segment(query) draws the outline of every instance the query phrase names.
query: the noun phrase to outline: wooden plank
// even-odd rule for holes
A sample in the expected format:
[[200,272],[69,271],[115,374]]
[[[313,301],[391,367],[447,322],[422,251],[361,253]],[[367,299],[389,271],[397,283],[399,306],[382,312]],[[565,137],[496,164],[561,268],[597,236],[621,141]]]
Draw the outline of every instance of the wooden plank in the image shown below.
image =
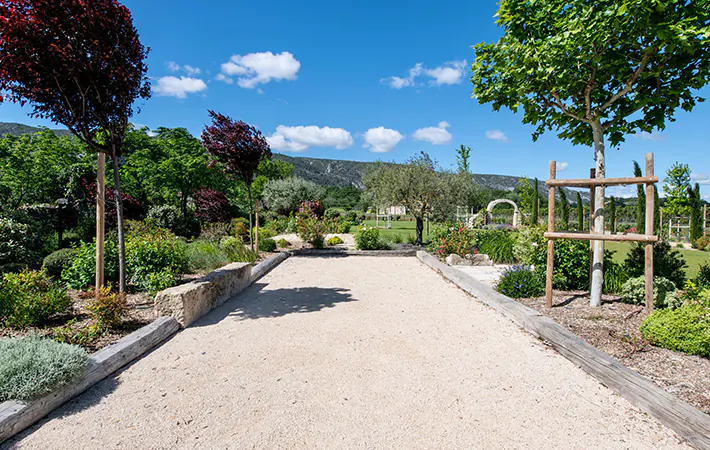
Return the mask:
[[608,186],[630,185],[647,184],[654,184],[658,182],[658,177],[654,176],[648,176],[644,177],[633,177],[611,178],[572,179],[551,179],[546,182],[547,186],[564,187],[585,187]]
[[658,237],[632,233],[619,235],[598,234],[583,232],[545,232],[544,237],[548,239],[562,239],[585,240],[589,240],[593,241],[597,240],[604,241],[631,242],[648,242],[652,243],[658,241]]
[[[647,241],[645,247],[645,286],[646,308],[649,314],[653,309],[654,273],[653,250],[653,243]],[[645,234],[650,238],[654,237],[654,206],[655,200],[654,185],[648,184],[646,187],[646,205],[645,228]],[[654,157],[653,153],[646,153],[646,177],[652,177],[654,173]]]
[[[554,256],[554,240],[550,239],[547,243],[546,279],[546,308],[552,308],[553,284]],[[555,205],[556,201],[555,196],[555,187],[551,186],[548,190],[548,232],[555,232]],[[550,163],[549,172],[550,180],[554,180],[556,177],[556,161],[551,161]]]
[[417,256],[422,262],[440,273],[463,290],[515,322],[534,336],[544,340],[563,356],[597,379],[601,383],[676,432],[683,439],[698,448],[710,450],[710,417],[687,403],[675,397],[654,383],[626,367],[610,356],[592,346],[550,318],[499,293],[490,287],[454,268],[447,266],[425,252],[418,252]]
[[1,443],[37,422],[62,404],[81,393],[153,348],[178,331],[180,327],[179,323],[171,317],[162,317],[99,351],[90,356],[84,374],[79,380],[52,393],[28,403],[16,402],[5,402],[0,405],[0,443]]

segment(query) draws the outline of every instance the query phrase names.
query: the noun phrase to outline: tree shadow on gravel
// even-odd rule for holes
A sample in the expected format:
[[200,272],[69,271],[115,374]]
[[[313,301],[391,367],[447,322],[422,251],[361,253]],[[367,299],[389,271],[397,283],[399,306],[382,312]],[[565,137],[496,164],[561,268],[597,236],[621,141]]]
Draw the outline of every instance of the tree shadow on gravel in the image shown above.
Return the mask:
[[347,289],[310,287],[269,290],[264,290],[266,284],[256,283],[249,288],[194,323],[189,327],[199,327],[213,325],[228,317],[232,317],[239,320],[280,317],[289,314],[314,312],[333,307],[340,303],[356,301]]

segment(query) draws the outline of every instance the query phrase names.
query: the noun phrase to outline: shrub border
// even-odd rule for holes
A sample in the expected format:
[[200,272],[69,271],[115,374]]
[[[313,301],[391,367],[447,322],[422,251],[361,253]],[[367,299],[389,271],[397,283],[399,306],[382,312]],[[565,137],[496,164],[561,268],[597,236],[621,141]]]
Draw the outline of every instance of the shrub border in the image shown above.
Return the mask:
[[47,395],[26,403],[15,401],[7,401],[0,404],[0,444],[36,423],[58,407],[154,348],[177,332],[180,328],[179,323],[171,317],[162,317],[89,356],[84,374],[75,382]]
[[[26,403],[15,401],[0,402],[0,445],[39,421],[63,404],[87,390],[94,385],[147,353],[177,333],[182,327],[173,317],[162,317],[89,356],[84,375],[73,383],[38,399]],[[260,262],[252,268],[249,285],[255,282],[292,255],[288,252],[284,252]]]
[[543,340],[562,355],[616,393],[676,432],[679,436],[698,448],[710,449],[710,417],[687,403],[677,398],[649,380],[624,366],[612,357],[592,346],[550,318],[500,293],[458,270],[443,264],[433,256],[420,250],[417,254],[418,259],[469,294],[513,321],[535,337]]

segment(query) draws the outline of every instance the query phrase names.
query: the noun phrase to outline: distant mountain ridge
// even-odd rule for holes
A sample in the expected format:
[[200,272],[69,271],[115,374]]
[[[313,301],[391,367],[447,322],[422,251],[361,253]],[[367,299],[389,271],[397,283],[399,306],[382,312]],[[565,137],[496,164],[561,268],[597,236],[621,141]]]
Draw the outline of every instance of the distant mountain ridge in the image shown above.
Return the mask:
[[[295,176],[326,186],[353,186],[361,189],[365,187],[362,182],[363,173],[376,163],[368,162],[301,157],[297,157],[276,153],[273,158],[293,164],[295,168]],[[473,177],[476,183],[485,188],[494,190],[513,191],[518,187],[520,177],[507,175],[485,174],[474,174]],[[0,136],[7,134],[18,136],[22,134],[32,134],[38,132],[41,128],[15,123],[8,123],[0,122]],[[544,180],[540,180],[539,190],[541,195],[547,196],[547,189]],[[72,135],[68,130],[52,130],[59,135]],[[568,190],[568,200],[574,202],[575,191]],[[586,203],[589,199],[589,193],[584,191],[580,193]]]

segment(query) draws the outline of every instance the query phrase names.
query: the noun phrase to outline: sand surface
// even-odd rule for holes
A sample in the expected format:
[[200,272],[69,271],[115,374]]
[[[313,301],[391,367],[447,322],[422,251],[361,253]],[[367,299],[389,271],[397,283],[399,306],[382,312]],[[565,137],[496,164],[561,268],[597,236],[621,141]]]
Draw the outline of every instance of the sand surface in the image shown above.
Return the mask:
[[172,448],[489,448],[640,449],[683,448],[671,432],[502,317],[470,297],[413,258],[339,258],[293,257],[283,263],[262,280],[115,377],[103,381],[9,444],[21,448],[47,449]]

